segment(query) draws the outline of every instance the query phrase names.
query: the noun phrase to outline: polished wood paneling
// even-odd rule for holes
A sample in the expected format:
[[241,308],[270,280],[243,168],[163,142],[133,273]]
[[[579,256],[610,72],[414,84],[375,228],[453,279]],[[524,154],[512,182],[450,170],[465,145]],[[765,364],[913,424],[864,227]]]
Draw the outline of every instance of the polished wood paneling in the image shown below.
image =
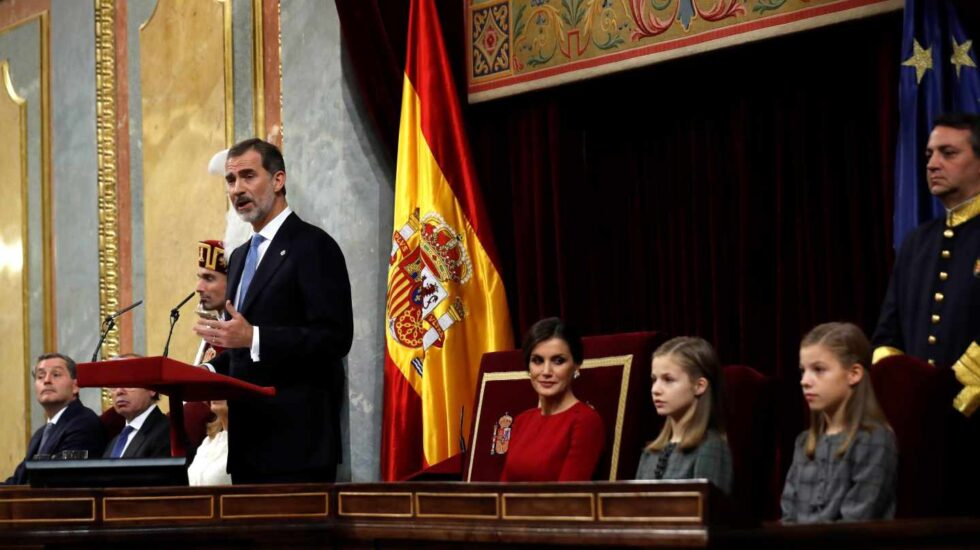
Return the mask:
[[329,512],[329,494],[325,492],[314,492],[310,493],[291,493],[251,495],[224,495],[220,497],[222,519],[262,518],[277,519],[288,519],[302,517],[326,517]]
[[0,524],[9,526],[57,523],[56,524],[81,522],[86,523],[94,522],[96,518],[96,499],[92,497],[82,497],[68,498],[57,496],[35,496],[29,493],[21,496],[0,497]]

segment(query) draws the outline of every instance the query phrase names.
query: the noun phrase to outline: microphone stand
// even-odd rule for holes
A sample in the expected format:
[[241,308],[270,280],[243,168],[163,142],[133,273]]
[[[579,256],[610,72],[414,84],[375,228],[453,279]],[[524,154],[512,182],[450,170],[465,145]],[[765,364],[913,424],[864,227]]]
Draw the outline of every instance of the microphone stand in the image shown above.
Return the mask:
[[103,331],[100,337],[98,344],[93,352],[91,361],[96,362],[102,346],[108,334],[115,326],[115,319],[140,305],[144,301],[140,300],[114,313],[107,316],[103,322]]
[[169,347],[176,323],[179,319],[180,315],[179,309],[191,299],[197,292],[191,292],[189,295],[170,311],[170,325],[167,340],[162,355],[164,357],[168,357]]
[[98,356],[102,346],[108,334],[115,326],[115,321],[112,315],[106,317],[103,323],[104,328],[97,345],[92,355],[91,362],[95,362],[98,360]]
[[459,434],[459,443],[458,441],[460,452],[461,454],[465,454],[467,449],[466,448],[466,442],[464,437],[463,432],[464,413],[465,407],[461,407],[460,417]]

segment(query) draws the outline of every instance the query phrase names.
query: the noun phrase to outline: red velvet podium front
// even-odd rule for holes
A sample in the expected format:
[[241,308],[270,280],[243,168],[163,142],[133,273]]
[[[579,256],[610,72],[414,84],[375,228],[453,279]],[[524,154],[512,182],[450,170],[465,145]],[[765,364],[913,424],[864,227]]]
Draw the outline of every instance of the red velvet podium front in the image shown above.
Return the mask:
[[183,402],[268,396],[275,396],[275,388],[259,386],[164,357],[146,357],[96,362],[79,364],[77,381],[80,387],[134,387],[150,389],[170,397],[171,456],[185,456],[184,439]]

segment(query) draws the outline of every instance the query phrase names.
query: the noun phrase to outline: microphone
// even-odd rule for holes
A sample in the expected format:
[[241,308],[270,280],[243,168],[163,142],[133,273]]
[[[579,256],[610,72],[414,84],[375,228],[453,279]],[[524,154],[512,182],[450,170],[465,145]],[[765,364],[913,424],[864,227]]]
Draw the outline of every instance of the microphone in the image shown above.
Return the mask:
[[103,327],[104,327],[97,345],[92,355],[91,362],[97,361],[101,347],[107,337],[108,333],[115,327],[115,320],[122,315],[140,305],[144,301],[140,300],[114,313],[107,316],[103,322]]
[[129,311],[142,304],[144,301],[140,300],[122,309],[111,315],[107,316],[107,321],[110,319],[114,320]]
[[179,309],[184,305],[192,298],[196,295],[196,292],[192,292],[171,310],[171,315],[179,315]]
[[184,305],[192,298],[196,295],[196,292],[192,292],[170,311],[170,326],[166,343],[162,355],[163,357],[167,357],[169,352],[169,346],[176,323],[180,317],[179,309]]

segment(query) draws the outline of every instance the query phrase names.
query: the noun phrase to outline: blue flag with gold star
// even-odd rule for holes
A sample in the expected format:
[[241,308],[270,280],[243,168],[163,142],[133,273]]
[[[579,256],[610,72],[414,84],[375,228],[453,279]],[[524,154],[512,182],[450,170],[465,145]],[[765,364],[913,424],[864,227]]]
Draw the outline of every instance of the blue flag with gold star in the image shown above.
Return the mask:
[[907,234],[918,225],[945,212],[941,203],[930,194],[925,183],[925,149],[934,119],[939,115],[950,112],[980,112],[980,82],[972,40],[966,35],[951,0],[906,0],[899,91],[900,124],[897,149],[894,225],[894,247],[898,248]]

